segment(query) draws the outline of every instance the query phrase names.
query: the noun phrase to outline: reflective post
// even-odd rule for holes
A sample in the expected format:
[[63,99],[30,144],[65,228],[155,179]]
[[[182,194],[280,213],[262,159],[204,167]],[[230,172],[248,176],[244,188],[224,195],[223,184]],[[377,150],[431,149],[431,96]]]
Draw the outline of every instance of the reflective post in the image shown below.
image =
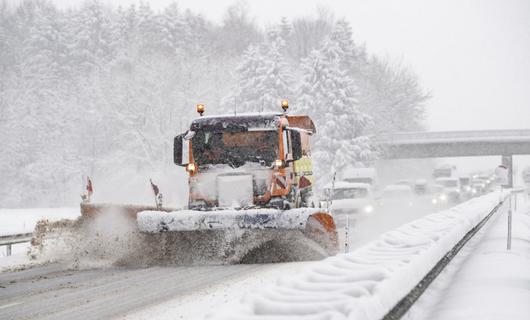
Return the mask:
[[511,193],[509,197],[509,201],[508,220],[508,224],[507,243],[507,250],[510,251],[511,249],[512,231],[512,199],[513,193]]
[[348,253],[349,251],[349,215],[346,215],[346,219],[345,234],[345,242],[344,253]]

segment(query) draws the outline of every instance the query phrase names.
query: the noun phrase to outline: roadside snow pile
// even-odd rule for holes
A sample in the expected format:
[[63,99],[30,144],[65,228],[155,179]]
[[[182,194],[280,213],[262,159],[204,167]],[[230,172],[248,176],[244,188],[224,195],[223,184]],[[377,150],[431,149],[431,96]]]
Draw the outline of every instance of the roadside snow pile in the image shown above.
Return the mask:
[[322,211],[321,209],[313,208],[300,208],[284,211],[273,209],[224,210],[214,211],[204,211],[184,210],[171,212],[151,211],[143,211],[138,213],[137,220],[139,229],[143,232],[157,233],[163,231],[184,231],[225,229],[234,228],[270,228],[301,229],[305,228],[307,220],[311,215]]
[[236,306],[218,313],[210,318],[217,319],[324,319],[328,320],[349,319],[380,319],[406,295],[463,236],[492,210],[498,204],[500,193],[492,193],[485,196],[473,199],[449,210],[432,214],[402,226],[396,230],[383,234],[375,241],[349,254],[338,255],[313,264],[294,277],[280,279],[277,284],[249,296]]
[[50,221],[57,221],[63,219],[75,219],[80,215],[80,211],[79,207],[68,207],[66,208],[41,208],[19,209],[0,209],[0,235],[8,235],[33,232],[36,224],[39,220],[46,219]]

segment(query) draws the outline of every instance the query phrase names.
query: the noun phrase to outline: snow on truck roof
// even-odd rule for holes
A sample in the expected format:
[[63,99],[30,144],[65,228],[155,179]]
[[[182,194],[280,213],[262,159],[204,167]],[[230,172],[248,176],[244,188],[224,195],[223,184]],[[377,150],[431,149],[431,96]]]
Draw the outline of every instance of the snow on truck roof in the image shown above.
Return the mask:
[[[242,113],[234,115],[215,115],[203,116],[192,121],[190,128],[193,131],[203,128],[207,128],[217,130],[224,130],[229,129],[242,130],[251,128],[260,129],[274,129],[279,127],[280,123],[280,117],[284,114],[280,113]],[[289,127],[303,129],[315,133],[316,131],[314,124],[311,118],[305,115],[287,115],[287,119],[289,123]]]
[[215,118],[215,119],[220,118],[233,118],[260,117],[273,117],[280,116],[283,114],[280,112],[250,112],[246,113],[228,114],[206,115],[194,120],[194,121],[201,120],[205,120]]
[[[354,183],[343,181],[337,181],[336,183],[335,181],[334,189],[370,189],[371,187],[369,184],[365,183]],[[323,188],[326,189],[331,189],[333,184],[329,183]]]

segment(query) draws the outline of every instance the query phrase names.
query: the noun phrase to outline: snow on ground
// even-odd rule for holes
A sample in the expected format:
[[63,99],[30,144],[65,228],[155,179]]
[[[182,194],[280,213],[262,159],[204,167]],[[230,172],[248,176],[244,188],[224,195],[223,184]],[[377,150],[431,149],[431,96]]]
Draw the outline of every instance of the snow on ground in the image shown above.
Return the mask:
[[467,252],[463,252],[463,257],[457,257],[454,265],[450,265],[433,283],[430,288],[418,301],[416,305],[406,316],[406,320],[457,320],[461,319],[470,320],[508,319],[513,320],[530,319],[530,206],[526,205],[513,215],[513,227],[512,250],[506,251],[507,223],[507,211],[503,212],[487,230],[478,244]]
[[35,226],[38,221],[42,219],[47,219],[51,221],[54,221],[66,218],[71,219],[75,219],[80,215],[80,211],[79,207],[67,207],[63,208],[42,208],[20,209],[0,209],[0,235],[8,235],[12,234],[33,232]]
[[[46,219],[52,221],[56,221],[62,219],[75,219],[80,215],[80,211],[79,207],[65,207],[63,208],[42,208],[20,209],[0,209],[0,235],[8,235],[33,232],[36,224],[39,220]],[[0,247],[0,268],[11,265],[27,262],[25,257],[20,257],[20,255],[25,256],[26,249],[28,244],[25,243],[21,244],[13,245],[13,257],[5,259],[4,257],[6,253],[4,246]]]
[[311,264],[296,274],[283,277],[273,286],[262,288],[247,296],[239,304],[228,306],[210,318],[217,319],[282,319],[286,318],[307,319],[380,319],[404,296],[408,293],[435,264],[448,251],[475,225],[491,211],[498,202],[500,194],[493,193],[470,201],[448,210],[432,214],[402,226],[396,230],[383,234],[375,241],[349,254],[344,254]]

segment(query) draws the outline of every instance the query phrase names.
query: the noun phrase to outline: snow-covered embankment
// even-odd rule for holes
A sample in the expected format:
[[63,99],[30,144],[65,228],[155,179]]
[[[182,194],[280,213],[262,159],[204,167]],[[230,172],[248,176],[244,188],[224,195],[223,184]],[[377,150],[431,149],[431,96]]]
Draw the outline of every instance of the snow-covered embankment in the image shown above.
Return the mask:
[[294,277],[280,279],[278,283],[249,296],[236,306],[218,313],[212,318],[217,319],[282,319],[286,318],[307,319],[380,319],[394,307],[436,264],[465,234],[491,212],[499,202],[499,193],[492,193],[485,196],[474,199],[448,210],[432,214],[407,224],[395,230],[382,235],[375,241],[351,253],[335,256],[311,265]]

